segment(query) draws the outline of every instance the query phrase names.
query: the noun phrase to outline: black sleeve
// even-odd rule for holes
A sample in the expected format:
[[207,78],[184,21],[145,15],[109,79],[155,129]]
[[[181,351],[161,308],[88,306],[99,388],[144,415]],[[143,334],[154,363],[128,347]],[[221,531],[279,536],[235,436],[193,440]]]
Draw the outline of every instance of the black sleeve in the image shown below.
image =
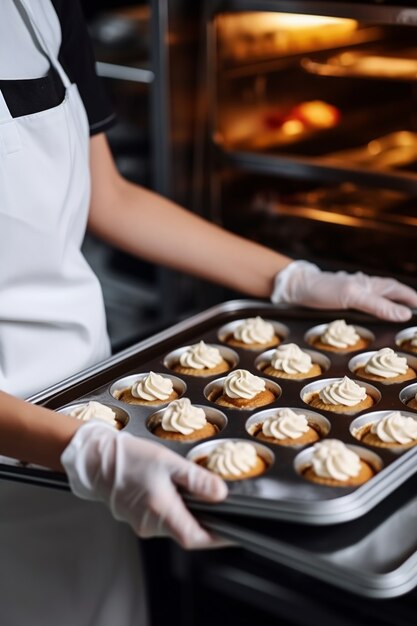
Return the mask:
[[62,42],[59,55],[59,59],[71,81],[77,84],[78,89],[87,113],[90,127],[90,136],[105,131],[114,124],[116,116],[111,104],[105,92],[102,82],[95,69],[95,61],[91,43],[80,4],[78,0],[51,0],[60,21],[62,34]]

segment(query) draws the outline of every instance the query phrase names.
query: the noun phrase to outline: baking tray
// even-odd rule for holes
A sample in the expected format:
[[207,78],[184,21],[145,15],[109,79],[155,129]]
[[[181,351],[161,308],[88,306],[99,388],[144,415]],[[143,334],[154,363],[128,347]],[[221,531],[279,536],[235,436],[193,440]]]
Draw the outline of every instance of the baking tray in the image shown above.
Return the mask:
[[[150,371],[173,374],[164,364],[165,357],[171,352],[202,339],[209,343],[222,344],[217,334],[220,328],[237,320],[260,315],[287,328],[286,340],[297,343],[302,347],[312,349],[305,339],[305,334],[313,327],[343,317],[349,322],[366,328],[375,338],[369,350],[387,346],[396,348],[395,339],[398,332],[415,324],[412,320],[406,325],[396,325],[382,322],[358,313],[336,312],[317,312],[287,307],[277,307],[263,302],[236,300],[216,306],[136,345],[92,368],[36,395],[31,400],[53,409],[93,399],[119,408],[127,413],[129,420],[125,428],[127,432],[159,442],[186,457],[198,446],[212,445],[213,440],[197,444],[165,441],[155,437],[147,428],[147,420],[159,407],[134,407],[117,401],[110,393],[110,387],[121,378]],[[417,448],[401,454],[396,454],[388,450],[377,450],[384,468],[367,483],[357,488],[331,488],[307,482],[294,470],[294,462],[300,449],[263,444],[274,461],[268,471],[258,478],[230,483],[230,491],[226,502],[209,505],[186,495],[187,502],[192,509],[225,512],[322,525],[342,522],[362,516],[405,481],[416,469]],[[0,476],[52,486],[65,487],[65,479],[62,475],[38,468],[12,466],[3,463],[0,467]],[[227,420],[227,424],[215,439],[219,441],[230,438],[254,441],[246,429],[246,423],[255,411],[221,409]],[[266,377],[272,383],[278,383],[283,393],[274,403],[263,409],[286,406],[307,409],[300,396],[302,388],[312,380],[301,382],[279,380]],[[214,378],[201,378],[175,375],[187,384],[187,395],[194,404],[215,408],[204,396],[204,389]],[[399,395],[405,385],[388,386],[375,384],[374,388],[383,395],[376,409],[381,410],[405,409]],[[352,418],[323,412],[331,425],[330,436],[358,446],[349,429]],[[323,378],[337,378],[349,373],[348,364],[351,355],[329,354],[330,365]],[[259,352],[235,349],[238,359],[238,366],[260,375],[254,364]]]
[[417,477],[413,476],[397,490],[367,514],[357,520],[324,528],[314,527],[301,527],[296,524],[242,517],[203,515],[199,520],[215,533],[235,542],[249,551],[263,557],[270,563],[286,566],[315,578],[362,596],[370,598],[390,598],[403,595],[417,586]]

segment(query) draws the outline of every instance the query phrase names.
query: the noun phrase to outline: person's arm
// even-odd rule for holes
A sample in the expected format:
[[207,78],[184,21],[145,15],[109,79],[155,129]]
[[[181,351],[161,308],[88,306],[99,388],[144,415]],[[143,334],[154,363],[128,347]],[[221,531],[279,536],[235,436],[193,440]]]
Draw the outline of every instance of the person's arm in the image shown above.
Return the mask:
[[60,471],[63,469],[60,458],[64,450],[82,423],[64,414],[54,412],[48,409],[28,403],[3,392],[0,392],[0,454]]
[[181,488],[206,501],[219,501],[227,496],[227,487],[220,478],[194,463],[183,458],[159,444],[124,433],[106,424],[92,421],[86,423],[57,412],[26,402],[0,391],[0,454],[55,470],[66,471],[72,492],[82,498],[105,503],[117,519],[127,522],[140,537],[169,535],[186,548],[197,548],[214,546],[218,542],[197,521],[187,509],[176,489]]
[[362,273],[326,272],[306,261],[295,261],[268,248],[235,235],[208,222],[162,197],[127,181],[118,173],[104,135],[100,134],[91,138],[91,159],[92,193],[89,220],[90,229],[107,242],[144,259],[167,266],[234,289],[251,296],[269,298],[275,303],[285,303],[327,309],[357,309],[391,321],[405,321],[411,317],[410,307],[417,307],[417,292],[391,278],[370,277]]
[[104,135],[100,133],[91,139],[91,158],[92,192],[89,220],[89,227],[92,232],[109,243],[141,258],[215,282],[256,297],[268,297],[271,293],[275,274],[290,263],[291,259],[270,249],[235,235],[193,214],[159,195],[127,181],[118,173]]

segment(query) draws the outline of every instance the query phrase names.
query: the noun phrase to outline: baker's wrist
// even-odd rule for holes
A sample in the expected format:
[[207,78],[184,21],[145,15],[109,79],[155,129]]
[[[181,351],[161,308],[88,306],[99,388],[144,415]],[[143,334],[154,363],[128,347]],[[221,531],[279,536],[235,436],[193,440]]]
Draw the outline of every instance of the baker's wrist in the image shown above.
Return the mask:
[[320,268],[316,265],[310,262],[303,260],[297,260],[292,262],[276,274],[270,299],[274,304],[285,303],[297,303],[296,291],[295,287],[301,283],[303,279],[314,274],[320,273]]

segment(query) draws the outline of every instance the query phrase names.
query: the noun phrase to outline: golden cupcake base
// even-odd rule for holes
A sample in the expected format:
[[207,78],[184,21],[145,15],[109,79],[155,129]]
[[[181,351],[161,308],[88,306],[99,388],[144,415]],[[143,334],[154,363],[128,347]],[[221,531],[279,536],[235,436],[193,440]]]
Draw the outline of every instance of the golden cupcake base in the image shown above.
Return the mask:
[[302,476],[309,481],[318,484],[334,487],[345,487],[358,486],[363,484],[372,478],[376,472],[368,463],[361,459],[360,464],[360,471],[358,475],[354,477],[351,477],[345,481],[342,481],[330,478],[320,477],[314,471],[312,466],[309,466],[302,472]]
[[415,410],[417,410],[417,400],[414,398],[412,398],[412,399],[408,401],[406,405],[411,408]]
[[309,371],[305,373],[289,374],[281,370],[275,369],[272,365],[268,365],[263,369],[263,373],[272,377],[285,379],[292,380],[301,380],[318,376],[322,374],[322,369],[320,365],[316,363],[313,363]]
[[364,400],[353,406],[345,406],[341,404],[334,405],[324,403],[320,398],[319,393],[314,393],[307,403],[311,406],[322,411],[329,411],[344,414],[354,414],[361,411],[368,409],[374,405],[374,400],[368,393]]
[[406,350],[410,352],[417,353],[417,346],[413,346],[411,342],[411,338],[410,340],[406,340],[401,343],[401,349]]
[[223,358],[221,362],[216,366],[211,368],[207,368],[199,369],[183,366],[179,363],[173,365],[171,369],[177,373],[184,375],[188,375],[198,377],[206,377],[223,373],[231,369],[231,365],[225,360]]
[[174,390],[167,399],[161,400],[147,401],[136,397],[132,395],[130,388],[127,388],[117,393],[116,399],[120,401],[125,402],[132,405],[153,406],[157,406],[163,404],[168,403],[178,398],[178,393]]
[[312,344],[315,348],[326,351],[343,354],[347,353],[366,349],[369,345],[369,340],[361,337],[355,345],[349,346],[345,348],[339,348],[322,342],[319,336],[313,340]]
[[252,399],[232,398],[223,393],[217,391],[219,390],[213,390],[209,395],[208,399],[220,406],[235,409],[255,409],[259,407],[264,406],[273,402],[276,400],[276,397],[270,389],[266,389],[259,393]]
[[178,432],[168,431],[164,430],[161,424],[155,427],[152,432],[156,436],[165,440],[178,441],[195,441],[201,439],[212,437],[218,433],[218,429],[217,426],[209,422],[205,426],[200,429],[196,430],[191,433],[187,435]]
[[291,438],[279,439],[272,437],[266,436],[262,431],[262,424],[259,424],[254,431],[253,436],[260,440],[271,444],[285,446],[298,446],[311,444],[315,443],[320,440],[321,434],[315,428],[310,425],[308,431],[304,433],[299,437],[295,439]]
[[[237,476],[232,474],[222,474],[218,473],[218,475],[225,480],[230,481],[234,481],[243,480],[256,477],[264,473],[268,468],[266,461],[261,457],[257,455],[256,463],[255,466],[246,472],[242,473]],[[207,467],[208,457],[203,457],[196,460],[197,464],[198,464],[208,469]],[[212,470],[208,470],[214,473],[217,473]]]
[[356,369],[354,373],[359,377],[378,382],[381,382],[385,384],[392,384],[404,382],[416,378],[416,372],[411,368],[409,366],[405,374],[395,376],[391,378],[387,378],[370,373],[366,372],[365,365]]
[[275,336],[271,341],[264,343],[246,343],[242,341],[235,339],[233,335],[231,334],[225,338],[225,343],[231,346],[238,348],[257,351],[260,350],[266,350],[275,347],[281,343],[281,338]]

